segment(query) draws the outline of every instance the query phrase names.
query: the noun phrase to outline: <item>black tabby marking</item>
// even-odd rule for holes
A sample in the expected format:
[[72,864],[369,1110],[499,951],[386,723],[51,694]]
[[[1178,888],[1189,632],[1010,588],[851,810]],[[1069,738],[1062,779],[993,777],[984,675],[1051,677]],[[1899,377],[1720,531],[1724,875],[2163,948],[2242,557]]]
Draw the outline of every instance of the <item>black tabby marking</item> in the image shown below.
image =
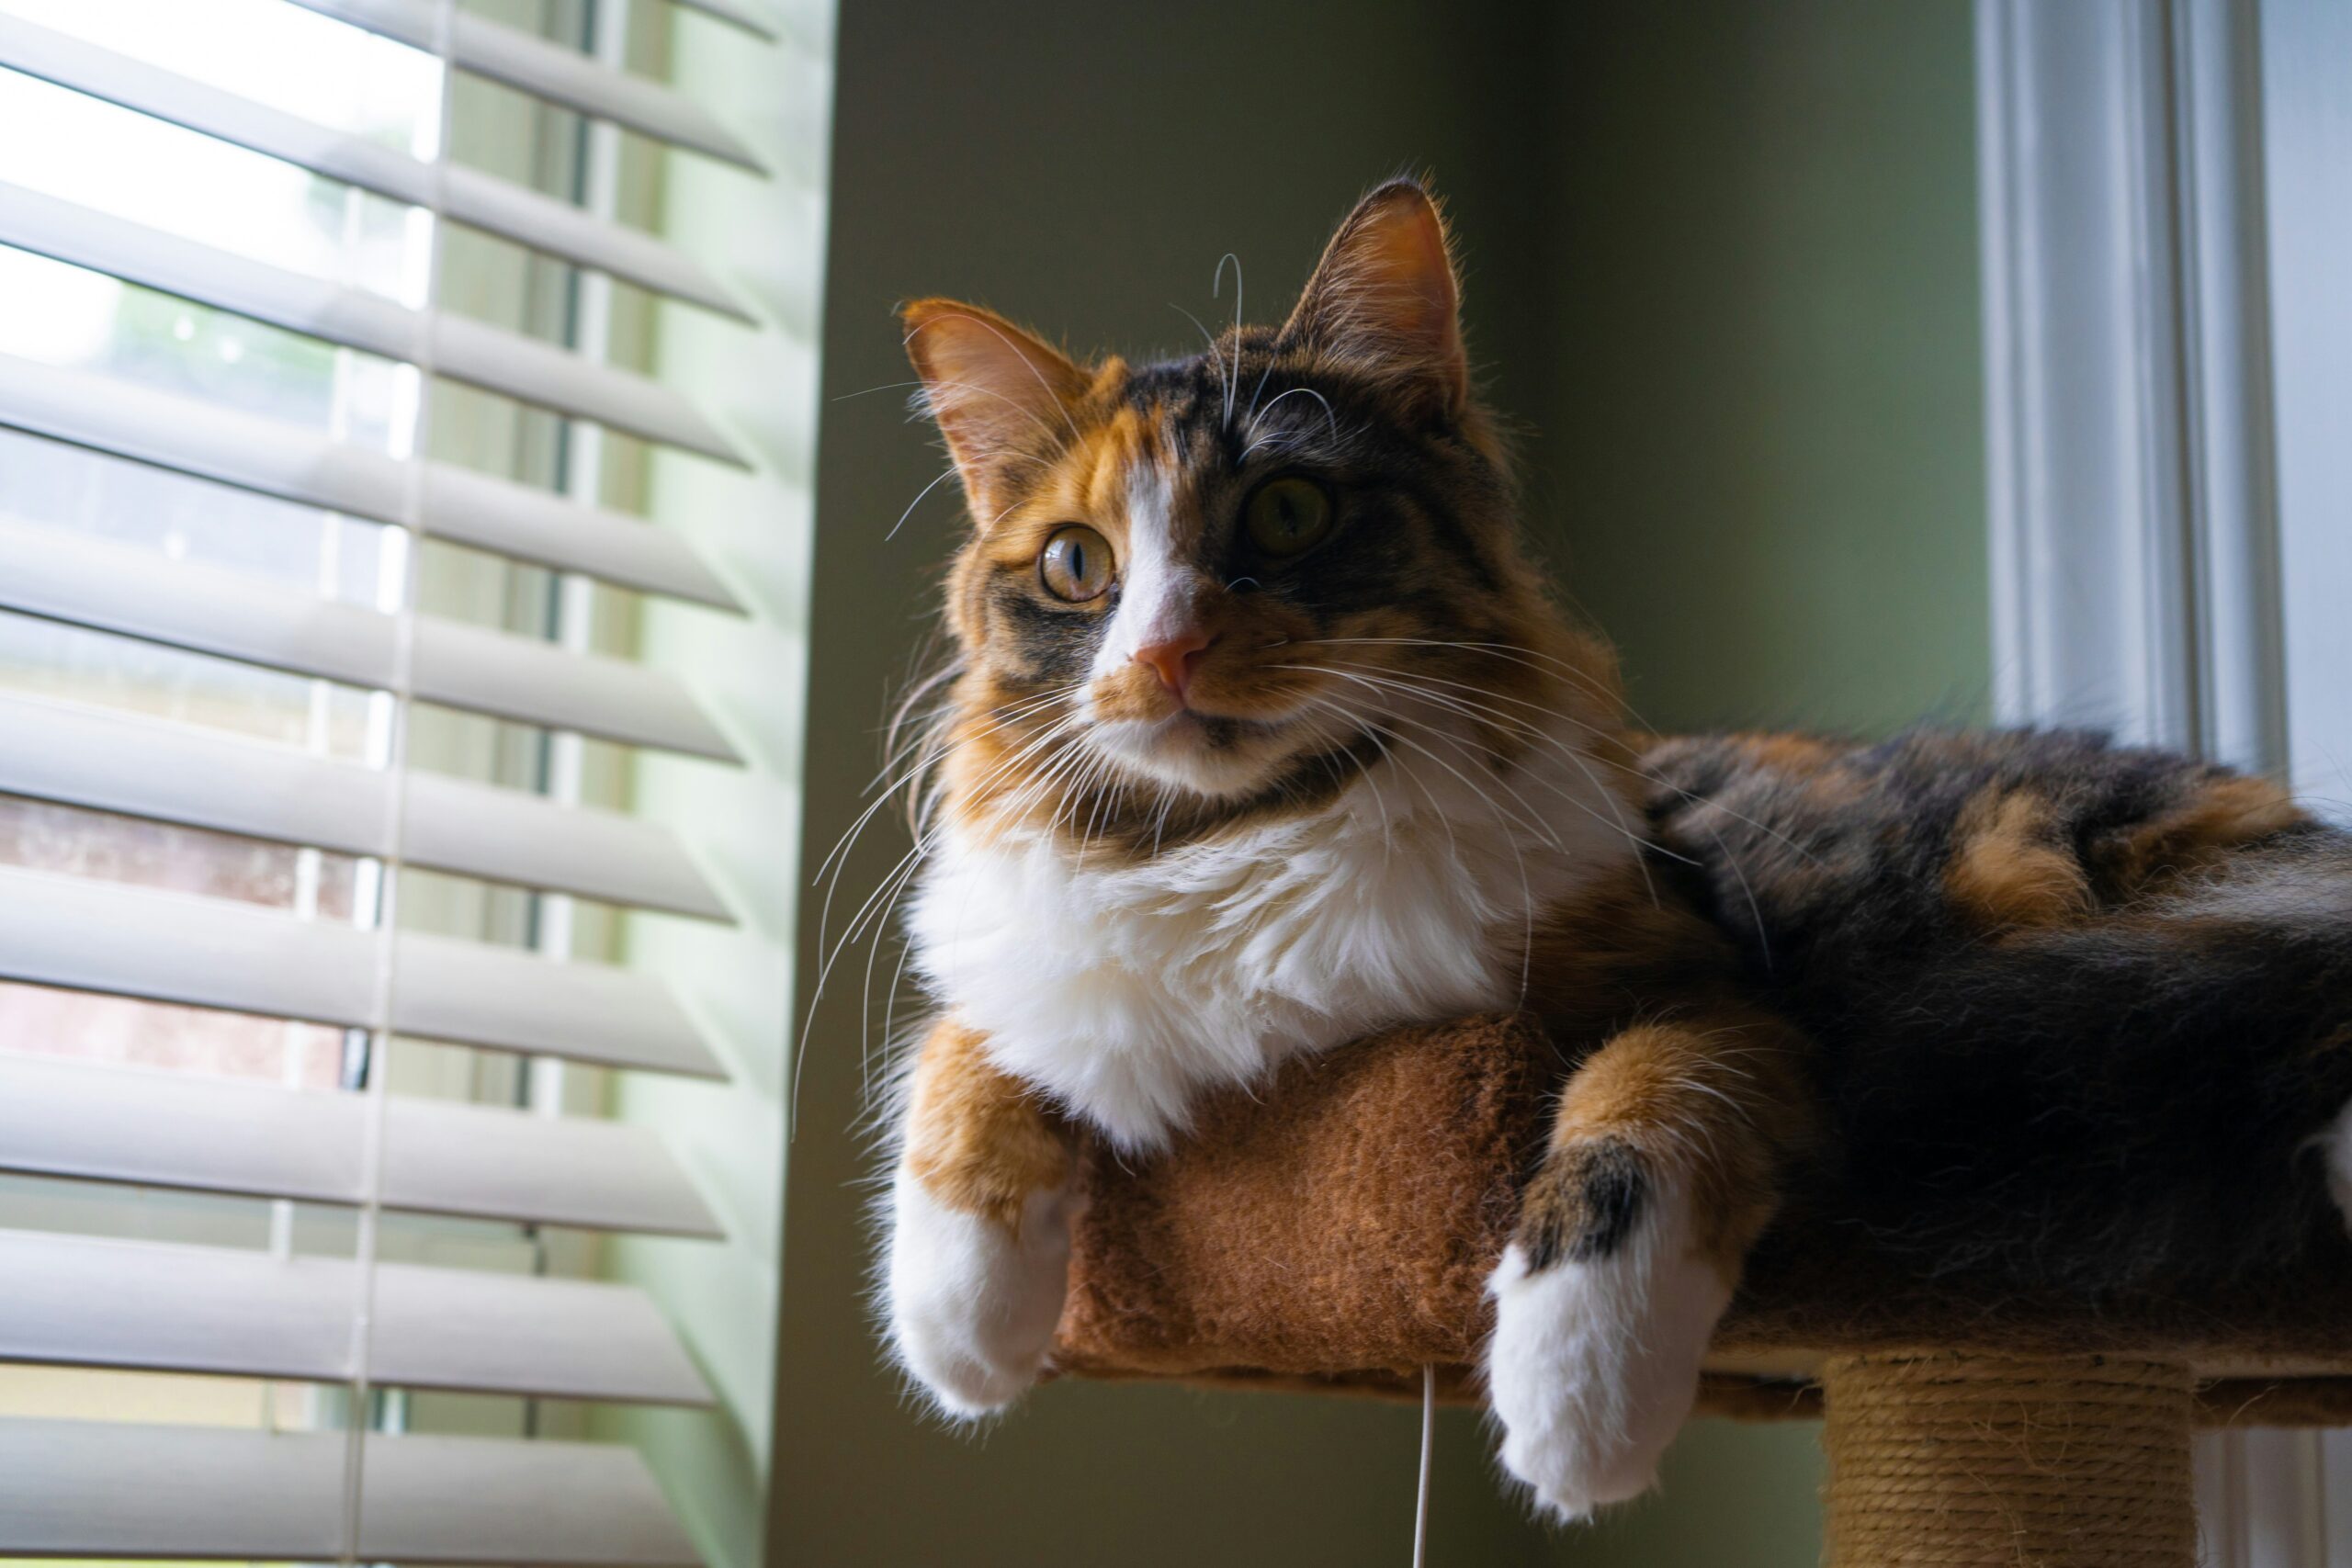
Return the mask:
[[1519,1238],[1532,1269],[1540,1272],[1562,1261],[1594,1262],[1614,1255],[1632,1233],[1648,1201],[1651,1182],[1643,1158],[1632,1146],[1614,1139],[1594,1139],[1552,1152],[1523,1197]]

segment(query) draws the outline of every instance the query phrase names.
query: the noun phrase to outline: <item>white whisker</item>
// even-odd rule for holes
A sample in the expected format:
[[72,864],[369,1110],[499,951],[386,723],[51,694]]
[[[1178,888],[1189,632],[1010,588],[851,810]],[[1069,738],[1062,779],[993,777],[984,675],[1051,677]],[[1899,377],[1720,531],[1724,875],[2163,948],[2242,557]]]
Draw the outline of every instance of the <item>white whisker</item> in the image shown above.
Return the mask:
[[[1236,281],[1236,295],[1233,316],[1234,347],[1233,367],[1238,373],[1243,310],[1243,280],[1241,265],[1237,254],[1228,252],[1220,261],[1213,280],[1212,298],[1218,298],[1226,262],[1232,262]],[[1229,430],[1232,424],[1235,389],[1233,376],[1229,373],[1226,378],[1222,428]]]
[[1287,398],[1296,395],[1304,395],[1315,399],[1322,407],[1326,414],[1331,436],[1335,443],[1341,439],[1334,411],[1329,400],[1319,391],[1305,387],[1295,387],[1283,391],[1266,404],[1262,412],[1252,417],[1250,429],[1255,431],[1257,419],[1261,419]]
[[[1210,356],[1217,367],[1225,406],[1230,407],[1233,386],[1233,370],[1227,367],[1225,356],[1214,336],[1198,318],[1180,305],[1170,302],[1170,308],[1183,315],[1200,333],[1207,345]],[[1238,358],[1238,345],[1237,341],[1236,353]]]

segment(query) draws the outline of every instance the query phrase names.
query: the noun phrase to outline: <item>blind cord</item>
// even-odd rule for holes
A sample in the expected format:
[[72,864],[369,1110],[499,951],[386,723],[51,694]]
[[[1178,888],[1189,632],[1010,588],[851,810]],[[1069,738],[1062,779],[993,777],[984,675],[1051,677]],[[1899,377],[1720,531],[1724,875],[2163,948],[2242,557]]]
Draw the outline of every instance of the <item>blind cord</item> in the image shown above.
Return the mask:
[[1423,1368],[1423,1390],[1417,1496],[1412,1558],[1413,1568],[1425,1568],[1427,1533],[1435,1432],[1435,1364],[1425,1364]]
[[423,308],[424,329],[416,358],[417,393],[398,531],[403,536],[389,694],[383,854],[378,859],[376,970],[367,1027],[359,1193],[354,1262],[355,1282],[348,1417],[343,1460],[339,1568],[356,1568],[361,1560],[367,1454],[374,1387],[372,1360],[389,1072],[397,972],[398,881],[403,865],[417,607],[421,583],[425,502],[425,466],[430,444],[450,143],[454,122],[456,0],[435,0],[432,54],[439,64],[436,138],[425,207],[427,241]]

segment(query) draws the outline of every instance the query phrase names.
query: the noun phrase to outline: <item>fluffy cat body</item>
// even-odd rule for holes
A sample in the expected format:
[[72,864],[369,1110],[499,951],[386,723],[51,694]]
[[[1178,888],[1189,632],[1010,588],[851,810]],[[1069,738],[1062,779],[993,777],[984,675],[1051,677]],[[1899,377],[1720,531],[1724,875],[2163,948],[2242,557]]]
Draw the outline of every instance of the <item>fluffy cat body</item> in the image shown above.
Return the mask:
[[[883,1286],[892,1346],[914,1382],[956,1417],[1003,1409],[1045,1371],[1066,1280],[1079,1136],[1144,1155],[1180,1133],[1197,1097],[1392,1024],[1524,1006],[1574,1065],[1490,1289],[1497,1311],[1486,1369],[1505,1466],[1547,1510],[1570,1518],[1642,1490],[1691,1403],[1707,1339],[1786,1190],[1827,1168],[1883,1199],[1887,1226],[1934,1271],[1989,1237],[2018,1277],[2112,1287],[2197,1249],[2256,1258],[2290,1235],[2322,1184],[2310,1152],[2352,1096],[2352,842],[2257,779],[2078,736],[1911,736],[1875,749],[1778,735],[1659,743],[1631,730],[1608,649],[1559,615],[1520,549],[1509,464],[1469,389],[1443,222],[1417,185],[1378,189],[1345,221],[1282,328],[1235,327],[1189,362],[1084,367],[987,310],[934,299],[908,307],[909,347],[976,520],[945,593],[957,654],[932,726],[910,925],[913,964],[937,1010],[903,1077]],[[2181,1161],[2189,1140],[2226,1158]]]

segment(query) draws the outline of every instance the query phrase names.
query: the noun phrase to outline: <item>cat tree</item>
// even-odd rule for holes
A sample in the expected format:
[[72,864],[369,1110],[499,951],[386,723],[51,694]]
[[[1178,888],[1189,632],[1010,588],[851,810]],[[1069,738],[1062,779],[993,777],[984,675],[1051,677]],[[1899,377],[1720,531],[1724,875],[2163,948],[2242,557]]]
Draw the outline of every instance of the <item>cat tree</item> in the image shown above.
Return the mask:
[[[2352,1247],[2335,1238],[2281,1266],[2277,1278],[2097,1303],[1916,1278],[1879,1257],[1836,1213],[1791,1212],[1769,1235],[1713,1344],[1700,1409],[1749,1418],[1825,1418],[1826,1560],[1836,1568],[1961,1564],[2191,1568],[2197,1548],[2188,1447],[2195,1426],[2352,1423]],[[1182,1147],[1145,1163],[1093,1158],[1056,1359],[1069,1373],[1419,1397],[1423,1365],[1436,1365],[1442,1397],[1475,1402],[1476,1349],[1489,1322],[1482,1286],[1511,1230],[1517,1179],[1543,1136],[1545,1106],[1561,1069],[1537,1031],[1509,1017],[1396,1032],[1289,1068],[1272,1091],[1217,1100]]]

